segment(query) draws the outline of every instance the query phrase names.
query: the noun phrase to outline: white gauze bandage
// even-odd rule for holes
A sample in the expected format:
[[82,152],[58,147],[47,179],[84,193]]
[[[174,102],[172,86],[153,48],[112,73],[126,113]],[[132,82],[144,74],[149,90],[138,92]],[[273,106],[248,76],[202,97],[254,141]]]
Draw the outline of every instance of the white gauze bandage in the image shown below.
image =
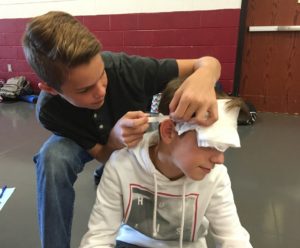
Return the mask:
[[227,99],[221,99],[217,100],[218,106],[218,120],[210,126],[206,127],[195,124],[191,124],[186,122],[178,123],[176,125],[176,130],[179,136],[183,133],[191,130],[195,130],[197,134],[197,141],[199,147],[213,147],[222,152],[223,152],[229,147],[240,147],[240,141],[239,136],[237,130],[237,119],[239,112],[240,108],[235,107],[227,111],[226,103],[231,100]]

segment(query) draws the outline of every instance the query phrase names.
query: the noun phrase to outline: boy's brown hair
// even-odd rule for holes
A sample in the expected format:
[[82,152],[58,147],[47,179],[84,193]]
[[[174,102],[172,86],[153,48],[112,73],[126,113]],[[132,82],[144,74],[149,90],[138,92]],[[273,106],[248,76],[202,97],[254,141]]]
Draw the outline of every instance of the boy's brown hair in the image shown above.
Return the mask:
[[[169,105],[173,97],[175,92],[180,86],[183,81],[178,78],[175,78],[168,83],[162,94],[160,102],[158,108],[159,113],[166,115],[170,114],[169,113]],[[228,96],[226,93],[218,92],[216,90],[216,95],[217,99],[228,99],[232,100],[227,103],[227,109],[229,110],[235,107],[241,107],[241,111],[245,108],[245,104],[241,98]]]
[[23,36],[23,49],[27,61],[40,78],[51,87],[60,92],[61,85],[66,81],[70,69],[82,64],[88,63],[93,57],[100,53],[101,49],[101,44],[93,34],[73,16],[64,12],[52,11],[34,18],[27,24],[25,32]]

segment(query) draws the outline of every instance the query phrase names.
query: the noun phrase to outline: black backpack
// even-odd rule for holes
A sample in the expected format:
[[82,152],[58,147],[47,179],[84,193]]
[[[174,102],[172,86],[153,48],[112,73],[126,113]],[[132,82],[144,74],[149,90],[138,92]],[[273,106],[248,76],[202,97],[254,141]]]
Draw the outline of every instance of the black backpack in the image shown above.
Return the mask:
[[252,103],[248,101],[244,101],[244,105],[241,109],[238,118],[238,125],[251,125],[255,122],[257,117],[257,113],[256,109]]

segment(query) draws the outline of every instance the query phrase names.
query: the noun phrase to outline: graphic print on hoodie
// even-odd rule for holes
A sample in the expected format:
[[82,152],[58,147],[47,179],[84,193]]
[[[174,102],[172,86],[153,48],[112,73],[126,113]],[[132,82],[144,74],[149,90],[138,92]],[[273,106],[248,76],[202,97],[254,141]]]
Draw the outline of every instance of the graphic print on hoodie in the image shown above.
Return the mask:
[[[153,235],[153,219],[155,204],[155,193],[147,188],[137,184],[130,184],[130,194],[128,204],[125,215],[125,223],[140,232],[150,237],[161,240],[178,240],[180,236],[180,232],[182,211],[182,195],[176,195],[157,192],[156,227],[157,236]],[[189,194],[185,196],[185,214],[183,238],[184,241],[194,241],[197,221],[197,205],[199,194]],[[167,211],[171,209],[173,211]]]

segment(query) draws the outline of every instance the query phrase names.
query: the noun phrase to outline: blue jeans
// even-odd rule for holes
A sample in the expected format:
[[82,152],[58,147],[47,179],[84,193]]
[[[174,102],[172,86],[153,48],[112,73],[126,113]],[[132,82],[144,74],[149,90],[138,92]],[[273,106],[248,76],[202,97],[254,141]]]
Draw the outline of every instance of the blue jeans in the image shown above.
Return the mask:
[[73,209],[75,198],[75,194],[73,186],[77,178],[77,174],[83,170],[85,164],[93,159],[84,149],[73,141],[67,138],[55,135],[52,135],[44,144],[37,155],[35,155],[34,160],[36,165],[37,187],[37,194],[38,216],[41,243],[43,248],[70,248],[71,231],[73,214]]

